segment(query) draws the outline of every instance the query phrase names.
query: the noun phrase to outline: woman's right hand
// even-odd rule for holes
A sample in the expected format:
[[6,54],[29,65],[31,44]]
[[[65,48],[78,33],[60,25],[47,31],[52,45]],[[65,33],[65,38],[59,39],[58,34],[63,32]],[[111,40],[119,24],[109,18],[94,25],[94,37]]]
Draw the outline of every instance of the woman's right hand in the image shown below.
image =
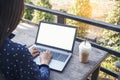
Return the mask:
[[41,52],[40,55],[40,62],[41,64],[45,64],[48,65],[50,61],[52,56],[50,51],[48,50],[44,51],[46,52]]

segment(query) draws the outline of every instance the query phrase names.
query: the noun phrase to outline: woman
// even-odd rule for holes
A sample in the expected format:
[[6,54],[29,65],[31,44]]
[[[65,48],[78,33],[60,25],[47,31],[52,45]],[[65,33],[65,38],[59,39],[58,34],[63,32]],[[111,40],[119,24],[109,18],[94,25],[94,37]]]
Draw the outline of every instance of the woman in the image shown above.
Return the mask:
[[50,70],[48,65],[51,58],[51,56],[50,51],[40,52],[41,65],[36,65],[33,61],[33,57],[34,57],[39,54],[38,50],[35,48],[32,49],[32,56],[28,49],[20,44],[14,42],[9,39],[11,38],[9,38],[11,34],[18,24],[19,23],[22,16],[23,11],[24,7],[24,0],[0,0],[0,69],[4,75],[7,80],[49,80],[49,78]]

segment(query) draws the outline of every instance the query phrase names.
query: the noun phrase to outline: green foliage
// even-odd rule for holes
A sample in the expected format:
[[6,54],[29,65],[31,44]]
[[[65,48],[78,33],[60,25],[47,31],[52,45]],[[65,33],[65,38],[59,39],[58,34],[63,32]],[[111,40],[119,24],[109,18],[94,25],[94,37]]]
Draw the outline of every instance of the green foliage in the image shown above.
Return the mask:
[[[120,51],[120,32],[117,32],[109,30],[104,30],[103,34],[104,36],[102,42],[101,40],[102,44],[102,45],[106,46],[115,50],[116,50]],[[106,19],[106,22],[117,25],[120,25],[120,1],[116,1],[115,7],[113,9],[108,15]]]
[[[103,61],[101,65],[106,68],[114,72],[118,72],[120,75],[120,69],[115,67],[115,65],[116,61],[120,61],[120,58],[115,57],[117,56],[112,55],[108,55],[108,56],[104,62]],[[106,80],[108,78],[110,80],[117,80],[115,78],[107,74],[103,73],[100,74],[100,75],[103,79],[103,76]]]
[[[114,50],[120,51],[120,32],[110,31],[112,30],[104,30],[103,33],[104,36],[102,40],[101,41],[101,45],[105,46]],[[120,25],[120,1],[116,1],[116,2],[115,6],[112,10],[108,15],[109,16],[107,16],[105,21],[112,24],[119,25]],[[117,57],[113,55],[109,55],[107,59],[106,58],[105,62],[102,63],[102,67],[103,66],[113,71],[115,71],[120,73],[120,70],[115,67],[114,65],[116,61],[120,61],[120,58]]]
[[120,51],[120,32],[117,32],[109,30],[104,30],[103,34],[104,36],[104,37],[101,41],[101,45],[102,45],[115,50]]
[[[34,10],[30,8],[26,7],[25,11],[24,12],[23,18],[30,20],[32,20],[33,16],[32,13],[33,15]],[[26,0],[26,3],[33,4],[31,0]]]
[[[42,20],[51,22],[52,21],[54,20],[54,16],[51,14],[43,12],[41,12],[37,10],[35,10],[33,14],[34,17],[33,17],[32,21],[36,23],[37,23]],[[42,7],[51,9],[52,7],[52,6],[49,2],[49,0],[37,0],[36,4],[35,5]]]
[[117,25],[120,25],[120,1],[116,1],[115,7],[113,9],[108,15],[106,19],[106,22]]
[[[91,11],[90,0],[75,0],[75,4],[74,7],[70,8],[68,11],[68,13],[76,15],[82,17],[90,18],[91,16]],[[79,22],[72,20],[67,19],[66,23],[70,25],[73,25],[78,27],[78,29],[77,36],[82,37],[86,34],[88,28],[89,28],[87,24],[80,22]]]

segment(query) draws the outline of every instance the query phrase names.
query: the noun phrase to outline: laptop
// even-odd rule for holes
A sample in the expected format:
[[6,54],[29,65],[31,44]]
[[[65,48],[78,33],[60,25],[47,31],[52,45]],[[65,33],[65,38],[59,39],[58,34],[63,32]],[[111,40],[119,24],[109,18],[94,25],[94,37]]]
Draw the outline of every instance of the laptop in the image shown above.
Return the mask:
[[[38,48],[41,52],[42,51],[50,50],[52,55],[52,58],[49,64],[49,67],[54,70],[60,71],[64,71],[63,70],[65,67],[67,63],[70,59],[72,55],[73,51],[74,44],[75,42],[76,32],[77,28],[72,26],[65,25],[56,23],[45,22],[41,21],[38,27],[37,35],[36,37],[35,44],[31,47],[33,47],[33,46]],[[36,64],[40,65],[40,60],[38,55],[34,60],[36,63]]]

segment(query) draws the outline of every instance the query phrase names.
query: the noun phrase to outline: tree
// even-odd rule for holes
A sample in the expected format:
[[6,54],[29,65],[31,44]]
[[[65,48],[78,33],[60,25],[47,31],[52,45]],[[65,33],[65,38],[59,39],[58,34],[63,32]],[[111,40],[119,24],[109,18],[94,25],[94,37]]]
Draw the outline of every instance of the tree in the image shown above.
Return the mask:
[[[102,45],[115,50],[120,51],[120,32],[110,31],[112,30],[106,30],[106,28],[103,32],[103,36],[104,35],[102,40],[99,42],[101,42],[101,46]],[[106,20],[105,21],[112,24],[116,25],[120,25],[120,1],[116,1],[115,6],[110,12],[106,18]],[[120,70],[116,68],[114,68],[116,67],[112,65],[114,65],[116,61],[120,61],[120,58],[117,58],[117,57],[113,55],[109,55],[107,59],[106,58],[105,62],[102,63],[102,66],[106,67],[111,70],[113,70],[117,72],[120,72]]]
[[[103,38],[102,44],[106,46],[115,50],[119,50],[120,52],[120,32],[117,32],[109,30],[104,30],[103,36],[104,34],[104,40]],[[115,6],[111,12],[110,12],[106,18],[106,22],[116,25],[120,25],[120,1],[116,1]]]
[[[68,10],[68,13],[76,15],[82,17],[90,18],[91,16],[91,11],[90,0],[75,0],[75,4],[72,8]],[[77,34],[79,37],[83,37],[85,35],[88,28],[88,25],[84,23],[75,21],[73,20],[67,20],[66,23],[72,25],[77,26],[78,27],[78,31]]]
[[[37,11],[39,10],[35,10],[33,14],[34,17],[33,17],[32,21],[36,23],[37,23],[42,20],[46,21],[50,21],[49,22],[54,20],[54,16],[48,13]],[[52,7],[52,6],[49,2],[49,0],[37,0],[36,3],[36,5],[42,7],[51,9]]]
[[[33,16],[32,13],[33,15],[34,10],[28,7],[27,6],[24,12],[23,18],[30,20],[32,20]],[[26,3],[33,4],[31,0],[26,0]]]

